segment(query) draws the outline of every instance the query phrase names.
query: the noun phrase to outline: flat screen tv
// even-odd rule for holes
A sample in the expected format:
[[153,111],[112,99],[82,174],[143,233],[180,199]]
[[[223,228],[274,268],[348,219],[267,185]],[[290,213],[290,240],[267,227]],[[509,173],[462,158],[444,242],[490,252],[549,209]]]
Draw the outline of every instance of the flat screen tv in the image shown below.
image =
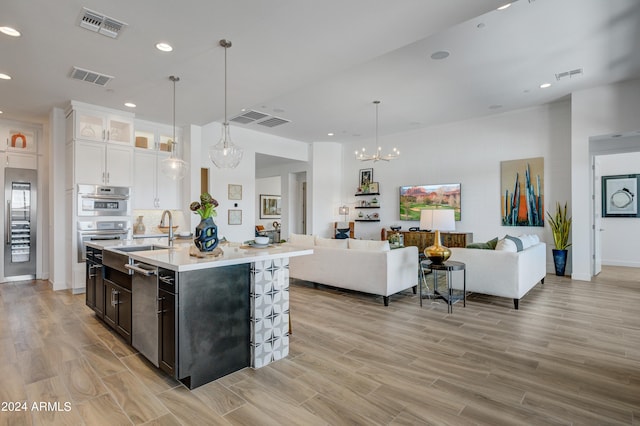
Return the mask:
[[453,183],[451,184],[437,184],[423,185],[401,186],[399,197],[400,220],[413,221],[420,221],[420,211],[424,209],[434,209],[439,208],[453,209],[455,212],[455,221],[461,221],[461,183]]

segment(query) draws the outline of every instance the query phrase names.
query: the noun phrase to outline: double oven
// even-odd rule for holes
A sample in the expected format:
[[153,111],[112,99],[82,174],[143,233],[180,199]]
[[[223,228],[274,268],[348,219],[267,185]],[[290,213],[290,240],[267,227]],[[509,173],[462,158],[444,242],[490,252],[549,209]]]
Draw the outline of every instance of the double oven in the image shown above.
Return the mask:
[[84,262],[86,258],[86,250],[85,245],[86,241],[103,240],[122,240],[129,236],[131,219],[130,188],[93,185],[78,185],[77,192],[77,262]]

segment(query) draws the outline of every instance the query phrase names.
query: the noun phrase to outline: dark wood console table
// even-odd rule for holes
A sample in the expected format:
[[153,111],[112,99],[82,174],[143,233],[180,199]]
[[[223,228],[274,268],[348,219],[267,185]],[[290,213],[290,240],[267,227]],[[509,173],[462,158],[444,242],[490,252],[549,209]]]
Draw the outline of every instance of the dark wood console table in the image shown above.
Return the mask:
[[[418,247],[419,252],[422,253],[424,249],[434,244],[435,232],[429,231],[403,231],[399,231],[404,237],[404,246],[414,246]],[[446,247],[464,247],[473,242],[473,233],[455,232],[440,232],[442,243]],[[381,240],[386,240],[389,233],[395,232],[384,228],[381,230]]]

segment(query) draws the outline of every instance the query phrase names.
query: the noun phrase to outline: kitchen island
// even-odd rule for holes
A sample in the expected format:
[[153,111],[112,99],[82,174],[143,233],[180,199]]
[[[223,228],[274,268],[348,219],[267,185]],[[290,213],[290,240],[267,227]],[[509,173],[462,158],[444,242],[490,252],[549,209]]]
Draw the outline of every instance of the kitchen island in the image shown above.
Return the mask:
[[[86,243],[92,256],[99,250],[104,263],[100,272],[91,273],[87,262],[87,302],[105,322],[125,337],[124,327],[116,327],[120,316],[127,318],[127,291],[130,292],[130,337],[128,341],[154,364],[191,388],[196,387],[248,366],[258,368],[289,355],[289,257],[312,254],[312,249],[301,249],[286,245],[273,245],[263,248],[253,248],[234,243],[221,244],[222,255],[211,258],[192,257],[189,253],[192,240],[177,240],[173,247],[167,249],[167,238],[127,241],[94,241]],[[106,318],[110,307],[125,310],[112,320]],[[104,300],[104,309],[96,309],[98,299]],[[116,271],[123,262],[129,266]],[[95,281],[92,290],[89,276]],[[96,284],[100,277],[103,281],[100,286]],[[94,295],[94,302],[90,303],[90,295]]]

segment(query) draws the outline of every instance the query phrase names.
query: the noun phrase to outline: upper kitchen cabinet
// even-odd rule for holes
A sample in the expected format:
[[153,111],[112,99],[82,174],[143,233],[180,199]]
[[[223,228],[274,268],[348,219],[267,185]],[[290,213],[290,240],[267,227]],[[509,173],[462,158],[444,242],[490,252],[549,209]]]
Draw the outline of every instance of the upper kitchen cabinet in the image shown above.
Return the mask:
[[75,183],[130,187],[133,186],[133,148],[131,147],[85,141],[77,141],[74,143],[75,153]]
[[4,127],[0,130],[1,134],[2,140],[6,140],[6,144],[3,150],[21,153],[28,153],[32,154],[37,152],[36,136],[34,132],[32,131],[14,128],[15,127],[7,126],[9,127]]
[[[135,147],[152,151],[161,151],[170,152],[170,146],[169,142],[173,140],[173,127],[171,126],[142,120],[135,120]],[[176,139],[181,140],[181,130],[176,128]]]
[[133,114],[118,111],[114,111],[72,101],[70,107],[67,111],[67,139],[114,143],[126,145],[133,145],[134,135],[134,118]]

